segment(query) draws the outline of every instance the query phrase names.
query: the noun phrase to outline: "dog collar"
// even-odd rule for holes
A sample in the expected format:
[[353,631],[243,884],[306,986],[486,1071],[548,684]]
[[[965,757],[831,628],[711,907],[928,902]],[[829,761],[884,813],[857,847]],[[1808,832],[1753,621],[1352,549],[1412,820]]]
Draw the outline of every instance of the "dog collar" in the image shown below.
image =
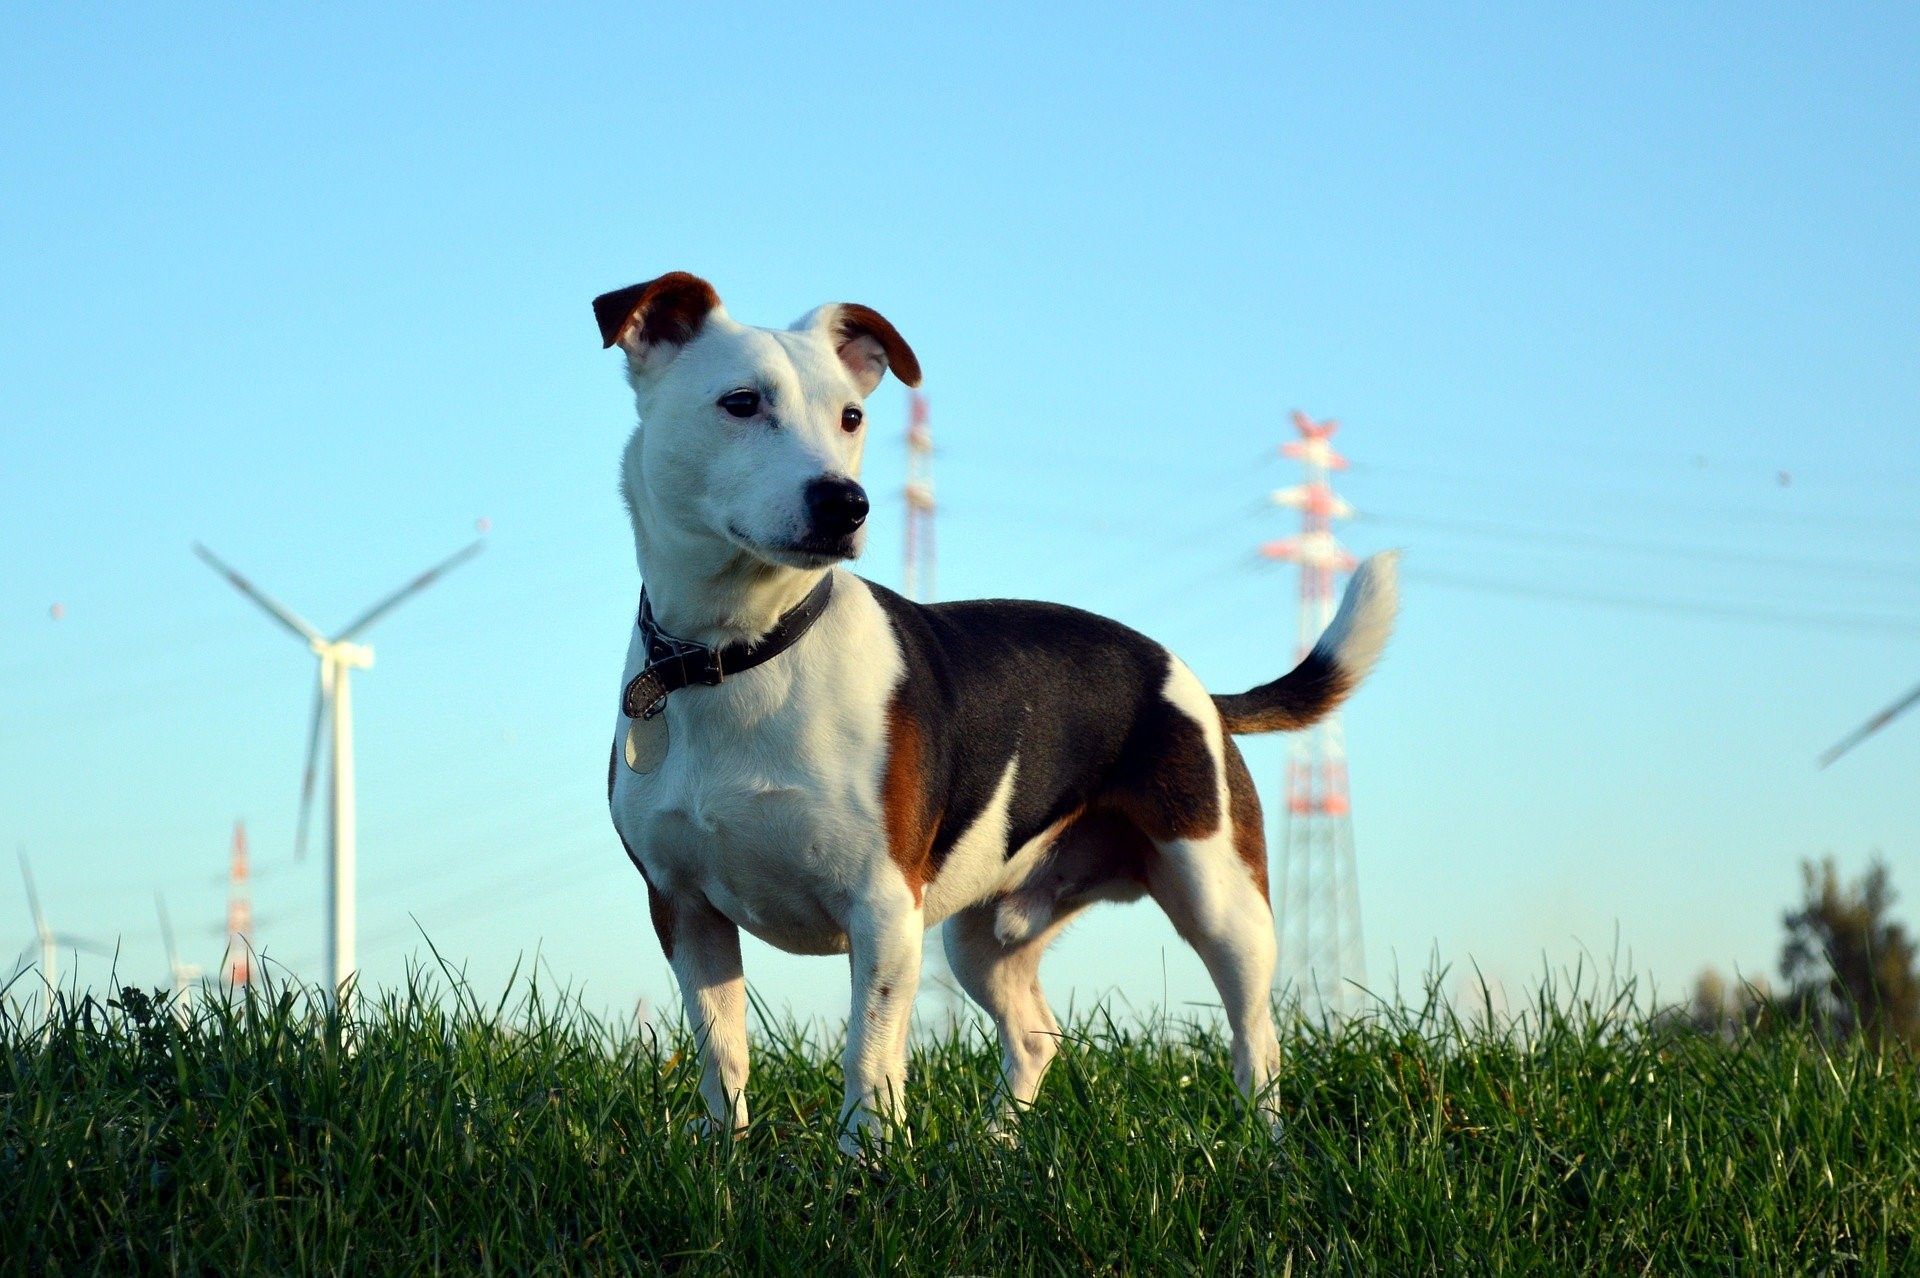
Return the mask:
[[727,678],[770,660],[796,643],[826,610],[832,591],[832,574],[828,572],[800,603],[783,615],[769,632],[753,643],[733,642],[717,648],[677,638],[664,631],[656,622],[644,586],[641,593],[637,619],[648,662],[625,687],[621,707],[627,718],[652,719],[663,711],[669,693],[691,685],[717,686]]

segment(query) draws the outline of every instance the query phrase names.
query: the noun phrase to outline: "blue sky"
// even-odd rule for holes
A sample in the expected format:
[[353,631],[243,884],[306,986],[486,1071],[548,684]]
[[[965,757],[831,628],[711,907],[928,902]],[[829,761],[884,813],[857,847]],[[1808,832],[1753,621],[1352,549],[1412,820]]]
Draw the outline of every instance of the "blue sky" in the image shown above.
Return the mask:
[[[1920,894],[1920,717],[1819,773],[1814,755],[1920,676],[1920,22],[1910,7],[1408,6],[1376,11],[1021,9],[525,9],[145,10],[69,5],[0,17],[0,837],[31,852],[54,926],[122,943],[122,975],[162,980],[152,893],[163,888],[192,960],[216,964],[226,839],[237,816],[253,833],[260,940],[297,973],[319,971],[320,863],[289,861],[312,660],[189,556],[202,539],[325,629],[493,521],[489,551],[373,630],[378,665],[357,681],[364,970],[393,982],[426,931],[489,989],[528,954],[606,1007],[672,997],[634,876],[604,818],[604,759],[637,579],[613,479],[631,403],[589,316],[593,294],[678,267],[711,278],[737,318],[774,325],[830,298],[876,305],[914,342],[934,405],[943,594],[1048,597],[1112,613],[1168,642],[1220,691],[1269,678],[1290,656],[1294,581],[1250,552],[1290,524],[1261,499],[1291,476],[1272,455],[1294,407],[1342,419],[1356,550],[1406,547],[1405,619],[1387,662],[1347,715],[1370,968],[1411,978],[1437,958],[1511,984],[1595,952],[1677,988],[1705,963],[1769,972],[1801,857],[1886,855],[1898,886]],[[1158,917],[1136,907],[1098,912],[1062,942],[1046,973],[1056,1001],[1209,1002],[1204,974]],[[872,577],[898,582],[901,391],[874,396]],[[839,967],[752,948],[748,973],[770,1005],[839,1015]],[[25,898],[0,872],[0,952],[29,941]],[[1271,797],[1285,746],[1262,739],[1248,755]]]

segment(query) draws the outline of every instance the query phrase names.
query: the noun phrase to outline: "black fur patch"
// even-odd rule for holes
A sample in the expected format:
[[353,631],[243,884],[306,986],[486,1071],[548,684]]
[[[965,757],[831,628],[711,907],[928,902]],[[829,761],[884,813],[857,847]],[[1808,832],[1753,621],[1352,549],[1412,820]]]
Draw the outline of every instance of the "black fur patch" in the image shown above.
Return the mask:
[[1113,807],[1156,838],[1208,832],[1219,826],[1218,779],[1200,728],[1163,696],[1172,659],[1162,646],[1111,619],[1055,604],[1001,600],[919,605],[869,582],[900,643],[907,671],[894,703],[920,727],[920,773],[924,777],[934,870],[990,802],[1011,756],[1020,756],[1009,807],[1009,854],[1051,826],[1090,807]]

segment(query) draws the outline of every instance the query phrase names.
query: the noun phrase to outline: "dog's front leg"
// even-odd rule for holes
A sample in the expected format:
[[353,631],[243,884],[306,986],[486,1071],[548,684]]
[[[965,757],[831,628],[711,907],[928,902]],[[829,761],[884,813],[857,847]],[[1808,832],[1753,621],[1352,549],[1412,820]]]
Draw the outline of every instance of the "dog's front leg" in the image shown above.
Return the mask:
[[[709,1110],[711,1129],[715,1134],[743,1129],[749,1120],[745,1092],[748,1075],[748,1049],[746,1025],[746,993],[737,926],[698,896],[655,899],[655,921],[681,989],[683,1002],[701,1060],[701,1092]],[[664,919],[660,901],[668,902]]]
[[852,1000],[845,1057],[845,1096],[840,1119],[840,1147],[848,1154],[861,1154],[863,1133],[878,1138],[904,1133],[904,1094],[907,1070],[907,1032],[919,978],[925,927],[922,910],[901,885],[899,892],[887,892],[857,908],[849,932],[852,985]]

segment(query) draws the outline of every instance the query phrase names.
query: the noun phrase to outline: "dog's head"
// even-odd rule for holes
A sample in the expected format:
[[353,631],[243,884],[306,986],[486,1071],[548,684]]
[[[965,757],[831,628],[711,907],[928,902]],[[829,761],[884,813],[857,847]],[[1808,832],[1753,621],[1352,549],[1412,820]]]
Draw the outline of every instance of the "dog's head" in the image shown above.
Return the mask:
[[596,297],[593,305],[605,346],[624,350],[641,422],[628,449],[624,482],[636,519],[659,520],[679,537],[722,541],[766,563],[793,568],[819,568],[861,553],[868,502],[858,478],[867,429],[863,402],[890,368],[908,386],[920,385],[919,361],[889,321],[868,307],[843,302],[820,306],[783,331],[742,326],[728,316],[712,286],[694,275],[678,272]]

